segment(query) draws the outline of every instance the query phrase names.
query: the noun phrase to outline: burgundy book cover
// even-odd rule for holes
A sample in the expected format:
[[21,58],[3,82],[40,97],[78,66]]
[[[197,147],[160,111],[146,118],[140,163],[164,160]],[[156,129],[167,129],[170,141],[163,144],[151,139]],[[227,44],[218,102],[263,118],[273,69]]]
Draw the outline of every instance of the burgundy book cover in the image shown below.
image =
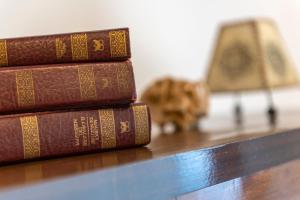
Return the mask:
[[14,66],[27,65],[50,64],[60,63],[81,62],[106,61],[124,61],[131,57],[129,37],[129,32],[128,28],[123,28],[119,29],[115,29],[87,32],[82,32],[62,34],[53,35],[37,36],[17,38],[5,39],[0,40],[0,66]]
[[8,68],[10,67],[0,68],[0,113],[17,113],[27,111],[40,111],[51,110],[61,108],[86,107],[105,105],[126,104],[136,101],[136,95],[135,84],[132,65],[130,61],[124,61],[122,62],[86,63],[82,63],[47,65],[42,65]]
[[109,109],[99,109],[58,112],[44,112],[28,114],[19,114],[3,116],[0,117],[0,164],[5,164],[18,161],[41,158],[60,157],[60,156],[73,155],[91,152],[97,152],[103,150],[139,146],[145,145],[150,142],[151,124],[149,109],[145,104],[132,104],[131,106]]

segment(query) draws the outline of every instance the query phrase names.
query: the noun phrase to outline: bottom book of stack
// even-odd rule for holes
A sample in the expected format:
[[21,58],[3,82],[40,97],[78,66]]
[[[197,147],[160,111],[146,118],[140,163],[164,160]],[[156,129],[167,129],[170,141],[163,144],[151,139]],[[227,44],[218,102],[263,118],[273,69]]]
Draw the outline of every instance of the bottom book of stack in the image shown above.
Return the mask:
[[144,104],[132,104],[131,106],[108,109],[91,109],[68,111],[63,111],[43,112],[31,114],[20,114],[0,116],[0,164],[4,164],[19,161],[40,158],[44,158],[57,157],[91,152],[95,152],[108,149],[120,148],[147,145],[150,141],[151,126],[149,108]]

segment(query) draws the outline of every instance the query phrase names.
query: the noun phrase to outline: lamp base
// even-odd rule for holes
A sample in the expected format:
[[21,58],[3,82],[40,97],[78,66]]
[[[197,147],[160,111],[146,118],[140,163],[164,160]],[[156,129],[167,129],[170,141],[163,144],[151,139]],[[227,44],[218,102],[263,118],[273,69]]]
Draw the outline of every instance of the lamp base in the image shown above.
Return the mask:
[[277,120],[278,116],[277,118],[278,113],[276,108],[273,106],[269,106],[268,111],[267,109],[267,114],[269,121],[270,126],[274,126],[277,124]]
[[241,105],[237,103],[234,108],[235,122],[235,123],[238,127],[242,126],[243,122],[243,113]]

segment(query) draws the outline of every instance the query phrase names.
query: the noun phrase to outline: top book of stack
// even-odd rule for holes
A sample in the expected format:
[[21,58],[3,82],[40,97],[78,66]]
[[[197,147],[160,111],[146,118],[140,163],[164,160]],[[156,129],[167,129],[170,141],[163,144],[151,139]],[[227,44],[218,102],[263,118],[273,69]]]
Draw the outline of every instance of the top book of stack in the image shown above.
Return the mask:
[[114,29],[98,31],[73,33],[52,35],[5,39],[0,40],[0,67],[17,66],[32,65],[65,63],[78,62],[120,61],[124,61],[131,57],[129,37],[129,33],[128,28],[123,28],[119,29]]

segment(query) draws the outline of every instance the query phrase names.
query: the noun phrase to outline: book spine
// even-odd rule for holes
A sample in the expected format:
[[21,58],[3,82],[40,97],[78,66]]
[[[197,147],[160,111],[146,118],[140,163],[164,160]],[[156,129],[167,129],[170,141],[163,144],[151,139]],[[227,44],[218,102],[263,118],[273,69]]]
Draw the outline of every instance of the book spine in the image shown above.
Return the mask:
[[122,148],[145,145],[150,142],[151,125],[149,109],[145,104],[135,104],[128,107],[122,108],[91,110],[71,111],[67,112],[39,113],[27,115],[14,115],[0,118],[0,164],[4,164],[18,161],[41,158],[46,158],[80,154],[90,152],[95,152],[108,149]]
[[123,61],[128,59],[131,55],[130,49],[129,34],[128,28],[121,29],[117,29],[98,31],[63,34],[43,36],[26,37],[20,38],[4,39],[0,40],[0,66],[18,66],[27,65],[50,64],[60,63],[81,62],[104,61]]
[[130,61],[122,62],[91,63],[73,64],[47,65],[9,68],[4,68],[0,69],[0,114],[25,112],[26,111],[42,111],[56,109],[84,107],[119,104],[126,104],[136,101],[136,95],[135,84],[132,65]]

